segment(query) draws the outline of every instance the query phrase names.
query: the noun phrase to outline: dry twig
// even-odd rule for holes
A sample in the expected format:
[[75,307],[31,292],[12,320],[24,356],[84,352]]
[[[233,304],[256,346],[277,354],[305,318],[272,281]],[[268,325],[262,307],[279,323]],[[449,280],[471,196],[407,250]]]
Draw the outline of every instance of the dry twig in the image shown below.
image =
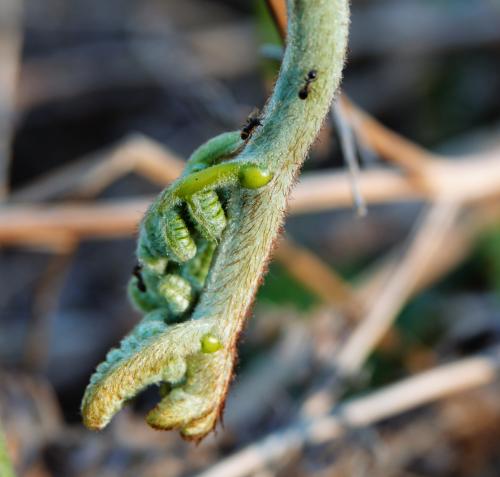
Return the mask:
[[[65,203],[61,205],[15,205],[7,204],[0,207],[0,243],[46,243],[51,232],[60,234],[64,232],[85,238],[92,237],[115,237],[132,232],[150,200],[146,199],[131,199],[119,201],[106,201],[99,204],[94,203],[90,205]],[[368,203],[378,203],[399,200],[414,200],[418,198],[426,198],[432,200],[438,191],[443,191],[442,198],[464,204],[482,202],[497,198],[500,190],[500,165],[496,150],[490,152],[461,160],[441,162],[432,166],[433,176],[432,190],[436,192],[425,191],[408,179],[395,172],[380,170],[362,172],[359,179],[360,189]],[[345,173],[306,174],[295,190],[289,207],[292,213],[302,213],[349,206],[351,194]],[[32,235],[34,230],[40,230],[41,238]],[[170,168],[168,174],[174,175]]]

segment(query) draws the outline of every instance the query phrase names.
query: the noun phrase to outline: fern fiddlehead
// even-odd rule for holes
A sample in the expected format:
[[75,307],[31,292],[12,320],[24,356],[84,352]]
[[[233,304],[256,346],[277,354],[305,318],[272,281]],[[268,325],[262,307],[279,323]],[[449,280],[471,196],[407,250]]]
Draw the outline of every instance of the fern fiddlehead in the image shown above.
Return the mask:
[[82,405],[83,422],[92,429],[101,429],[121,407],[125,401],[150,384],[168,382],[162,401],[148,414],[147,421],[152,427],[163,429],[179,429],[185,438],[200,439],[213,429],[223,406],[236,356],[236,343],[282,222],[290,189],[311,144],[314,140],[340,80],[346,46],[348,23],[348,0],[289,0],[289,41],[276,87],[261,116],[251,129],[220,135],[199,148],[191,157],[181,178],[163,191],[147,213],[141,225],[137,253],[140,268],[130,282],[129,292],[135,306],[146,313],[143,319],[97,369],[85,393]]

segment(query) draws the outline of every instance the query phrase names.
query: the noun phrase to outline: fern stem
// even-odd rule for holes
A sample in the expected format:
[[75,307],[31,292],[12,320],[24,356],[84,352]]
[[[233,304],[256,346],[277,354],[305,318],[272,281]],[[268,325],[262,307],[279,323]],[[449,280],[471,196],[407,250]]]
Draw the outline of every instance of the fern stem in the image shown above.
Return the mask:
[[[253,191],[241,189],[236,190],[229,205],[228,215],[230,219],[221,241],[209,277],[207,287],[193,315],[194,319],[214,318],[218,335],[223,341],[226,352],[234,358],[236,342],[266,266],[267,261],[282,224],[290,190],[309,149],[316,137],[340,82],[347,42],[349,16],[347,0],[290,0],[288,4],[290,21],[288,38],[289,42],[275,89],[265,109],[261,127],[251,139],[237,161],[252,161],[273,172],[274,178],[267,187]],[[298,93],[304,86],[306,76],[311,69],[317,71],[317,78],[310,86],[308,97],[304,100],[299,98]],[[226,359],[224,389],[228,384],[232,373],[233,359]]]

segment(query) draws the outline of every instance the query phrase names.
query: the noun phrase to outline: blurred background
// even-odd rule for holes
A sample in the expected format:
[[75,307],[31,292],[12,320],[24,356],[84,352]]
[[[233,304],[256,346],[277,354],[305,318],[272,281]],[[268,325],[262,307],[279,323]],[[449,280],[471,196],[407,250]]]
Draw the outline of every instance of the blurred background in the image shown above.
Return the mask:
[[[307,204],[313,178],[333,178],[322,205],[297,206],[287,220],[284,237],[257,298],[253,316],[241,341],[239,360],[222,427],[198,446],[184,442],[177,434],[150,430],[142,418],[158,399],[158,388],[148,390],[118,414],[106,430],[97,434],[82,428],[78,404],[93,369],[139,318],[127,301],[126,286],[134,265],[135,225],[149,200],[178,174],[180,164],[200,143],[221,132],[240,128],[254,107],[263,107],[279,68],[279,34],[263,0],[141,0],[0,0],[0,418],[17,475],[25,477],[133,477],[188,476],[212,469],[254,442],[273,450],[247,468],[243,460],[237,473],[222,467],[217,476],[497,476],[500,463],[500,387],[496,379],[500,333],[500,201],[500,173],[500,101],[500,4],[495,0],[353,0],[350,46],[342,89],[354,103],[406,140],[357,117],[348,107],[340,108],[335,124],[328,120],[304,168],[300,204]],[[342,139],[354,147],[361,171],[355,178],[369,211],[361,218],[352,207]],[[439,159],[452,165],[434,187],[447,183],[457,201],[443,205],[426,182],[436,177],[428,166]],[[301,422],[327,423],[334,418],[342,429],[307,434]],[[474,201],[461,200],[462,181],[475,174]],[[340,183],[347,190],[342,199],[328,196]],[[406,394],[389,394],[399,382]],[[290,429],[299,436],[290,442]]]

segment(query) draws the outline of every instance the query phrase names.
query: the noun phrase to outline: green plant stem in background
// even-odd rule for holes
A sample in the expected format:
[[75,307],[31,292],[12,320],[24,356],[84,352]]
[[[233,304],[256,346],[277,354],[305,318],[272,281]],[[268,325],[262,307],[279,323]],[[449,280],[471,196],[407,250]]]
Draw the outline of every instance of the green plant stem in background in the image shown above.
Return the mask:
[[16,477],[7,451],[6,441],[1,423],[0,424],[0,477]]
[[[165,268],[167,257],[181,263],[197,257],[198,251],[194,241],[186,236],[187,228],[174,208],[185,202],[191,208],[196,206],[195,197],[222,189],[227,198],[227,223],[215,230],[208,218],[203,225],[217,244],[214,259],[210,266],[207,281],[190,316],[173,325],[167,325],[158,310],[149,313],[122,343],[120,349],[112,350],[94,375],[83,399],[82,412],[85,424],[92,429],[102,429],[126,401],[149,384],[167,382],[173,386],[147,418],[149,425],[161,429],[179,429],[185,438],[200,439],[213,429],[222,410],[235,363],[237,341],[244,324],[282,223],[290,190],[311,145],[315,139],[340,81],[347,41],[349,12],[347,0],[289,0],[288,44],[274,93],[265,107],[258,126],[245,144],[233,133],[220,136],[195,151],[187,173],[163,192],[147,213],[141,229],[144,253],[138,257],[152,273]],[[220,151],[229,151],[230,160],[218,163],[209,159],[220,155]]]

